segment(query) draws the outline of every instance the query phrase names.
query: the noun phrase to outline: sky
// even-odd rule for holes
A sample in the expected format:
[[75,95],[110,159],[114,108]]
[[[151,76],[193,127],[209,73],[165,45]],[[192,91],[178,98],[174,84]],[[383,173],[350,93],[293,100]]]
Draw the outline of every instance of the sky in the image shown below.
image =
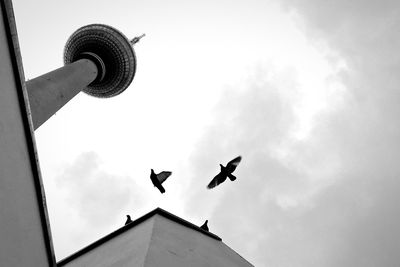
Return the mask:
[[[221,237],[225,243],[256,266],[397,266],[400,259],[400,209],[398,205],[400,193],[400,119],[400,86],[400,55],[396,52],[400,44],[400,2],[388,0],[352,1],[287,0],[211,1],[93,1],[31,1],[13,0],[25,76],[28,80],[62,66],[63,48],[68,37],[79,27],[93,23],[103,23],[113,26],[130,38],[146,33],[146,37],[136,44],[137,73],[130,87],[121,95],[108,99],[99,99],[81,93],[34,132],[45,190],[56,258],[60,260],[123,225],[128,213],[134,220],[158,206],[199,226],[208,218],[210,231]],[[212,190],[207,190],[206,185],[219,172],[219,164],[225,164],[239,154],[243,158],[235,173],[238,178],[235,182],[228,181]],[[157,172],[165,170],[174,172],[164,185],[167,192],[162,195],[152,186],[149,177],[151,167]]]

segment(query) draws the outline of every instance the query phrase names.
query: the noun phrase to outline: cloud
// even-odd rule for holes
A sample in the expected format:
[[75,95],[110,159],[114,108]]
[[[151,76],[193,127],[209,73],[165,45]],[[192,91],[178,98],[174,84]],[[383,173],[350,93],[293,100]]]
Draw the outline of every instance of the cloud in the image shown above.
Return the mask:
[[[266,81],[260,76],[263,71],[258,71],[252,87],[239,92],[233,88],[227,88],[224,95],[216,109],[216,116],[207,133],[198,143],[195,148],[190,160],[193,164],[190,168],[194,177],[191,181],[188,202],[190,207],[204,206],[202,195],[207,184],[219,171],[219,163],[224,164],[238,155],[242,155],[243,159],[237,171],[240,177],[243,166],[258,169],[264,165],[264,157],[269,158],[276,144],[285,139],[293,126],[294,118],[293,110],[288,100],[281,97],[281,93],[274,84]],[[289,69],[285,74],[289,81],[292,74]],[[288,90],[296,88],[288,86]],[[215,190],[219,190],[218,186]]]
[[[292,132],[296,127],[297,119],[294,106],[299,93],[296,83],[296,74],[291,68],[273,74],[274,79],[265,79],[267,70],[259,69],[253,77],[249,78],[247,86],[241,90],[227,89],[216,110],[216,116],[207,133],[198,144],[191,158],[192,165],[192,177],[186,205],[187,212],[193,216],[197,216],[199,221],[205,217],[210,220],[210,230],[225,239],[227,244],[254,263],[259,267],[260,262],[264,262],[266,254],[260,250],[266,247],[267,240],[263,239],[275,232],[273,224],[280,224],[281,217],[286,218],[293,216],[291,212],[300,205],[300,210],[307,208],[307,203],[301,202],[314,192],[305,170],[280,159],[280,150],[293,142]],[[206,190],[205,186],[219,170],[219,163],[225,164],[236,155],[242,155],[243,159],[236,172],[238,179],[234,182],[229,181],[212,190]],[[286,84],[281,83],[283,76],[286,80]],[[250,241],[244,246],[243,239]],[[262,259],[257,259],[255,255],[260,255]]]
[[59,189],[64,191],[66,201],[68,201],[74,209],[74,211],[84,222],[92,227],[98,228],[113,224],[117,220],[121,220],[120,213],[125,210],[128,204],[136,200],[132,198],[138,194],[134,194],[134,184],[129,177],[120,176],[109,173],[102,168],[102,164],[98,156],[95,152],[86,152],[78,156],[76,160],[66,167],[56,179]]
[[[297,122],[294,107],[298,91],[288,87],[296,88],[296,75],[286,75],[290,87],[265,79],[269,76],[267,69],[249,80],[249,85],[242,90],[229,90],[217,107],[215,120],[201,140],[192,156],[193,181],[191,185],[196,190],[189,198],[186,209],[210,218],[210,230],[221,236],[225,242],[257,266],[397,266],[399,261],[400,239],[400,210],[398,206],[400,191],[400,166],[398,162],[400,155],[400,129],[398,100],[400,96],[400,59],[397,50],[400,40],[398,33],[400,4],[394,1],[336,1],[328,3],[321,1],[288,1],[283,1],[287,9],[297,12],[297,19],[303,23],[305,31],[314,42],[324,42],[346,62],[347,69],[333,78],[341,82],[346,90],[342,105],[319,113],[315,118],[312,130],[307,138],[300,140],[292,138],[291,132]],[[218,163],[225,163],[238,154],[243,154],[243,160],[238,169],[236,181],[226,183],[211,192],[202,189],[218,170]]]

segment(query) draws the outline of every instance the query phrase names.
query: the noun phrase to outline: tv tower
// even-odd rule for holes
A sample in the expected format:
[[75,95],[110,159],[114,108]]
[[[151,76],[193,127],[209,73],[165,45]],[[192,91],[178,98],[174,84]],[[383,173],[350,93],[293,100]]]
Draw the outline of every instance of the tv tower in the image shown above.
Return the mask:
[[135,75],[136,69],[136,58],[133,45],[139,41],[145,34],[130,40],[118,30],[110,26],[102,24],[91,24],[80,28],[71,35],[66,44],[64,50],[64,66],[60,68],[28,81],[26,83],[33,126],[35,130],[40,126],[70,100],[81,91],[93,96],[102,98],[113,97],[123,92],[131,83]]

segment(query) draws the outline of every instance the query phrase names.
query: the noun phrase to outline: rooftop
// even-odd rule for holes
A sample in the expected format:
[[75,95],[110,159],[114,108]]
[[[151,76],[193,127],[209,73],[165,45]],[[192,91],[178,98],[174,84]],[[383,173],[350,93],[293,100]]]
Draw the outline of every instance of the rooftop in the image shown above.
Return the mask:
[[191,223],[160,208],[157,208],[152,211],[126,225],[107,235],[94,242],[71,255],[65,258],[58,262],[57,266],[63,266],[68,263],[75,259],[92,250],[100,246],[110,240],[122,234],[141,223],[147,220],[155,215],[160,215],[181,225],[201,233],[205,235],[218,241],[223,241],[220,237],[210,232],[206,231],[202,229],[198,226]]

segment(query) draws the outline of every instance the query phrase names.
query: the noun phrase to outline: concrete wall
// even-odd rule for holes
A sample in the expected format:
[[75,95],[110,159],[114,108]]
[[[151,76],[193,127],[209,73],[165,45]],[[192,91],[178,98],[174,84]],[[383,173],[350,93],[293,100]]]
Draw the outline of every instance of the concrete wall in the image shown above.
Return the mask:
[[211,266],[226,267],[248,267],[252,265],[222,242],[212,238],[199,232],[172,221],[162,216],[156,215],[152,238],[145,262],[145,267],[185,267],[189,266],[194,267],[207,267]]
[[139,224],[133,228],[117,236],[105,243],[87,252],[81,256],[62,266],[69,267],[87,267],[91,266],[96,267],[123,267],[144,266],[144,261],[148,250],[154,222],[154,217]]
[[154,267],[189,267],[248,267],[252,265],[222,242],[205,234],[200,230],[194,229],[176,221],[159,214],[155,214],[137,225],[129,225],[124,229],[120,229],[95,243],[92,248],[89,246],[66,260],[60,262],[60,266],[73,267],[102,267],[119,266],[123,267],[127,266]]
[[47,216],[41,184],[32,131],[26,107],[26,100],[23,89],[23,75],[11,2],[7,0],[0,0],[0,7],[0,266],[54,266],[55,262],[51,242],[51,237],[47,221]]

